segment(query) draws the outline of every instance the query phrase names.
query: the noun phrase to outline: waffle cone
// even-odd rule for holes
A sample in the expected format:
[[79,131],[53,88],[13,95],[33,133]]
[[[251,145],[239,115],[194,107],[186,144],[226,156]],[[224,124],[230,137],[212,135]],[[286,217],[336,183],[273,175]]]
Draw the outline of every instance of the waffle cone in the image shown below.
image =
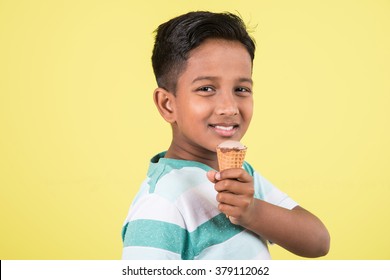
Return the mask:
[[244,162],[246,151],[246,149],[233,149],[221,148],[217,148],[217,154],[219,167],[219,171],[220,171],[231,168],[242,168],[242,166]]

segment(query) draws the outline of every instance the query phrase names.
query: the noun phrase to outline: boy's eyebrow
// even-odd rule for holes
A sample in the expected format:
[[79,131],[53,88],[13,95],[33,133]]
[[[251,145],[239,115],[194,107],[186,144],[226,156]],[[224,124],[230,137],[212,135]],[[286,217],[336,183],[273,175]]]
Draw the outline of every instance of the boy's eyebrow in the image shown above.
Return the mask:
[[[213,80],[218,80],[219,78],[215,76],[198,76],[200,77],[196,77],[192,82],[192,84],[193,84],[198,81],[206,80],[215,81]],[[238,82],[248,82],[252,85],[253,84],[253,80],[251,78],[247,78],[243,77],[238,79]]]
[[248,82],[252,85],[253,84],[253,80],[250,78],[241,78],[237,80],[240,82]]

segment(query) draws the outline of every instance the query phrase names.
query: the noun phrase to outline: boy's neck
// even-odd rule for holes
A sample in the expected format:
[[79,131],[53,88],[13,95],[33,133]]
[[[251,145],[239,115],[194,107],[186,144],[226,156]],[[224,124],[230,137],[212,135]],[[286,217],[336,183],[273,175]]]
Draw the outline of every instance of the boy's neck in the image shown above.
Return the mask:
[[216,152],[213,152],[205,150],[196,149],[190,150],[184,149],[175,145],[172,143],[167,151],[165,155],[165,158],[171,158],[176,159],[193,161],[200,162],[207,165],[216,170],[218,170],[218,163],[217,156]]

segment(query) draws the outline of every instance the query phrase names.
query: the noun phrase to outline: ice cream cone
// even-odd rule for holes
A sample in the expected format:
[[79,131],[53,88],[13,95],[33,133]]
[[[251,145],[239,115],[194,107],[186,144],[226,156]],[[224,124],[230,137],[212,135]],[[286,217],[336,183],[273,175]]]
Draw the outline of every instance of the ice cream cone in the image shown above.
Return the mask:
[[[226,169],[233,168],[242,168],[244,161],[246,153],[247,147],[243,145],[237,141],[230,141],[230,140],[222,143],[217,146],[217,155],[218,159],[219,171],[222,171]],[[226,213],[226,216],[229,220],[229,217]]]
[[231,168],[242,168],[243,163],[245,158],[247,147],[246,147],[239,142],[237,141],[226,141],[217,146],[217,154],[219,167],[219,171],[220,171]]

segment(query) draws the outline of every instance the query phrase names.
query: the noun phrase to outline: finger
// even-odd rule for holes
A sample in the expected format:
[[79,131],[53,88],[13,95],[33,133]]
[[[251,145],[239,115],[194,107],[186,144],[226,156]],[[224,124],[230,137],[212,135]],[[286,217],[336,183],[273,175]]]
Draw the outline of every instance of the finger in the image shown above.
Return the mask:
[[220,203],[229,205],[233,206],[237,206],[240,205],[240,197],[236,195],[229,192],[221,192],[216,195],[216,200]]
[[255,193],[253,186],[253,184],[249,183],[244,183],[236,180],[226,179],[215,183],[214,187],[217,192],[228,192],[246,197],[253,197]]
[[217,181],[215,177],[216,177],[217,171],[213,170],[209,170],[211,171],[208,171],[206,175],[207,175],[208,180],[213,183],[216,183]]
[[219,172],[218,177],[217,179],[219,180],[230,179],[234,179],[243,182],[249,182],[252,180],[252,176],[242,168],[231,168]]
[[214,187],[216,191],[221,192],[229,192],[237,194],[245,192],[243,185],[243,183],[234,179],[227,179],[220,181],[216,182]]
[[226,192],[221,192],[223,193],[218,193],[216,199],[219,203],[232,206],[240,209],[244,211],[250,207],[253,202],[253,199],[251,198]]
[[237,207],[226,204],[224,204],[220,203],[218,206],[219,211],[223,213],[228,217],[226,218],[235,217],[237,214]]

